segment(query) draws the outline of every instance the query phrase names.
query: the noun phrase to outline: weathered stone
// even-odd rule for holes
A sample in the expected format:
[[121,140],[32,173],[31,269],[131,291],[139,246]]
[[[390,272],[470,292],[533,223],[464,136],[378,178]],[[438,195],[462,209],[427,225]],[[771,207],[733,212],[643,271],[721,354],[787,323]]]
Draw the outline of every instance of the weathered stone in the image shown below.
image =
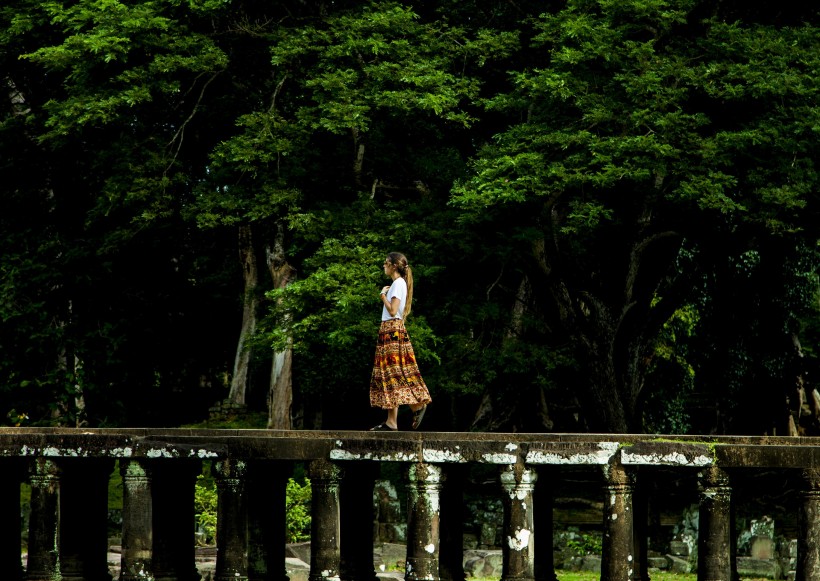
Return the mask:
[[310,571],[309,581],[339,580],[340,570],[340,506],[339,502],[341,471],[337,465],[326,460],[314,460],[309,467],[309,475],[311,479],[312,503]]
[[0,460],[0,472],[3,476],[0,480],[0,530],[0,563],[2,567],[3,577],[7,577],[9,581],[19,581],[24,577],[20,552],[22,523],[21,518],[21,490],[20,486],[25,476],[25,466],[22,460],[17,458],[7,458]]
[[28,545],[27,572],[27,579],[45,580],[61,577],[59,559],[59,514],[60,470],[55,462],[48,458],[37,458],[34,463],[29,481],[31,488],[31,509]]
[[774,539],[775,535],[775,521],[771,516],[765,515],[758,519],[753,519],[750,524],[750,531],[753,536],[771,538],[769,539]]
[[753,536],[750,541],[750,558],[756,560],[769,560],[775,558],[775,543],[773,539],[769,537]]
[[820,544],[820,469],[808,469],[803,472],[804,488],[802,492],[798,515],[798,535],[795,577],[796,581],[814,581],[820,578],[820,553],[817,549]]
[[680,556],[685,557],[689,556],[690,552],[690,548],[688,543],[676,540],[672,540],[669,544],[669,553],[676,556]]
[[627,581],[632,578],[635,565],[633,554],[633,521],[632,498],[634,469],[627,469],[616,460],[604,467],[605,487],[605,495],[603,515],[604,534],[602,540],[603,563],[601,573],[601,581]]
[[595,555],[586,555],[581,558],[580,570],[589,572],[600,573],[602,572],[602,557]]
[[407,548],[405,544],[393,543],[382,543],[374,547],[374,562],[377,569],[390,572],[400,571],[404,572],[407,553]]
[[153,575],[152,559],[153,551],[153,509],[151,469],[148,461],[133,459],[120,461],[120,472],[123,484],[123,496],[121,562],[121,581],[136,581]]
[[306,563],[310,563],[310,553],[311,545],[309,541],[307,542],[291,543],[286,546],[285,554],[286,558],[293,558],[301,560]]
[[700,496],[699,513],[698,563],[699,581],[731,581],[733,577],[732,564],[732,553],[734,549],[731,542],[731,491],[728,474],[716,466],[710,466],[699,473]]
[[534,580],[534,546],[535,538],[534,515],[534,492],[537,474],[534,470],[525,468],[521,465],[507,467],[501,471],[500,478],[503,492],[502,497],[504,504],[504,537],[502,543],[502,552],[504,559],[504,566],[502,576],[503,581],[513,580],[528,581]]
[[218,500],[217,517],[217,540],[218,546],[215,581],[248,581],[248,508],[245,484],[247,465],[243,459],[227,458],[214,463],[215,482]]
[[756,579],[759,578],[767,578],[776,579],[780,578],[780,572],[778,564],[775,560],[764,560],[747,557],[737,557],[737,572],[740,577]]
[[653,569],[664,570],[668,569],[669,564],[666,558],[662,556],[651,556],[647,558],[648,567]]
[[463,545],[464,549],[474,549],[478,548],[479,542],[478,544],[478,539],[475,534],[469,533],[465,533],[463,536]]
[[408,581],[437,581],[440,577],[439,565],[440,533],[440,490],[443,479],[442,468],[431,464],[417,463],[409,466],[407,471],[408,485],[408,506],[409,504],[407,555],[405,576]]
[[474,556],[464,561],[463,568],[467,577],[483,577],[484,558],[480,556]]
[[691,562],[687,559],[672,555],[666,555],[667,567],[670,573],[687,574],[691,573],[693,568]]
[[289,581],[308,581],[309,573],[309,565],[305,562],[299,559],[291,558],[286,558],[285,563],[285,573]]

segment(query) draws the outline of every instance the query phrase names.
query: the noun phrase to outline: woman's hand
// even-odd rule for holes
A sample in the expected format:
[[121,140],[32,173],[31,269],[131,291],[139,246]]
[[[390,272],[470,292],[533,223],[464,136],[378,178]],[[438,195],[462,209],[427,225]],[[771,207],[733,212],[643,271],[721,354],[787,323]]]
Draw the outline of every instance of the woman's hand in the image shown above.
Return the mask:
[[383,287],[381,291],[381,295],[386,295],[390,288],[390,287],[391,286],[387,285]]

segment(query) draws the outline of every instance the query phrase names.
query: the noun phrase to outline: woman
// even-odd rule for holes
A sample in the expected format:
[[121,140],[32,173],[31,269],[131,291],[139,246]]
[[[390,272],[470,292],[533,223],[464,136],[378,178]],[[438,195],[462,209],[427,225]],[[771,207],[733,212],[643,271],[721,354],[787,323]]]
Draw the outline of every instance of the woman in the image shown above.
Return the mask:
[[409,405],[413,413],[412,430],[419,427],[431,398],[417,366],[413,348],[404,325],[404,319],[410,313],[413,293],[412,272],[404,255],[393,252],[388,255],[384,262],[384,273],[394,281],[382,289],[380,295],[383,306],[381,323],[370,387],[371,406],[388,410],[385,422],[373,427],[371,431],[396,431],[399,405]]

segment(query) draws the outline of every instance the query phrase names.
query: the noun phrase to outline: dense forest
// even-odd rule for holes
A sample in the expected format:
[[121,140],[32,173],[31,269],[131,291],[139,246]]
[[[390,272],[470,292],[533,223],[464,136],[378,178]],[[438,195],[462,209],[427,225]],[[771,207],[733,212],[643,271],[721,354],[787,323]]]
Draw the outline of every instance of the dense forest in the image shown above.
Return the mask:
[[317,0],[6,0],[0,8],[0,76],[4,88],[0,124],[0,422],[6,425],[175,426],[204,420],[217,402],[266,414],[268,427],[367,429],[380,414],[369,408],[368,386],[380,310],[381,262],[390,251],[404,252],[413,268],[416,293],[408,327],[432,399],[426,429],[754,434],[818,434],[820,313],[818,309],[820,12],[813,3],[724,0],[442,0],[435,2]]

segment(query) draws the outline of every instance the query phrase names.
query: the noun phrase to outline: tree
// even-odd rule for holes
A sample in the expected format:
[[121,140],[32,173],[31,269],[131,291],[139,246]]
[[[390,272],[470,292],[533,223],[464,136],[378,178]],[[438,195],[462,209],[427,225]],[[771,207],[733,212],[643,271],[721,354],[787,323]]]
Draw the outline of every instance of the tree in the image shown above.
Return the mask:
[[[201,252],[213,242],[200,239],[180,219],[180,207],[194,161],[202,155],[199,127],[203,99],[226,64],[225,54],[202,32],[210,9],[223,3],[196,2],[189,12],[174,3],[79,2],[68,5],[22,1],[5,4],[0,12],[4,86],[9,88],[3,120],[3,145],[11,154],[4,158],[3,217],[9,227],[3,239],[4,330],[9,398],[41,422],[46,419],[42,406],[56,410],[55,422],[71,422],[81,411],[73,401],[80,392],[96,424],[126,415],[127,402],[161,397],[170,404],[174,387],[210,374],[207,364],[187,366],[195,349],[180,337],[199,334],[197,317],[182,321],[195,312],[206,285],[192,290],[190,280],[203,277],[196,267],[208,262]],[[163,406],[134,406],[134,422],[166,421]],[[207,360],[207,346],[197,348]],[[218,252],[208,257],[219,263]]]
[[811,71],[816,60],[816,29],[808,24],[761,23],[692,1],[660,2],[597,2],[578,0],[538,18],[531,50],[543,55],[543,61],[510,73],[511,90],[487,100],[487,108],[517,120],[485,147],[474,162],[474,176],[455,187],[455,202],[474,223],[504,224],[502,236],[518,239],[521,258],[516,265],[534,288],[533,299],[547,328],[571,338],[577,361],[585,363],[578,398],[590,429],[611,432],[640,431],[644,383],[660,329],[691,295],[694,265],[680,260],[686,249],[720,253],[721,234],[742,237],[750,247],[766,237],[788,237],[807,226],[807,209],[818,180],[810,145],[817,117]]

